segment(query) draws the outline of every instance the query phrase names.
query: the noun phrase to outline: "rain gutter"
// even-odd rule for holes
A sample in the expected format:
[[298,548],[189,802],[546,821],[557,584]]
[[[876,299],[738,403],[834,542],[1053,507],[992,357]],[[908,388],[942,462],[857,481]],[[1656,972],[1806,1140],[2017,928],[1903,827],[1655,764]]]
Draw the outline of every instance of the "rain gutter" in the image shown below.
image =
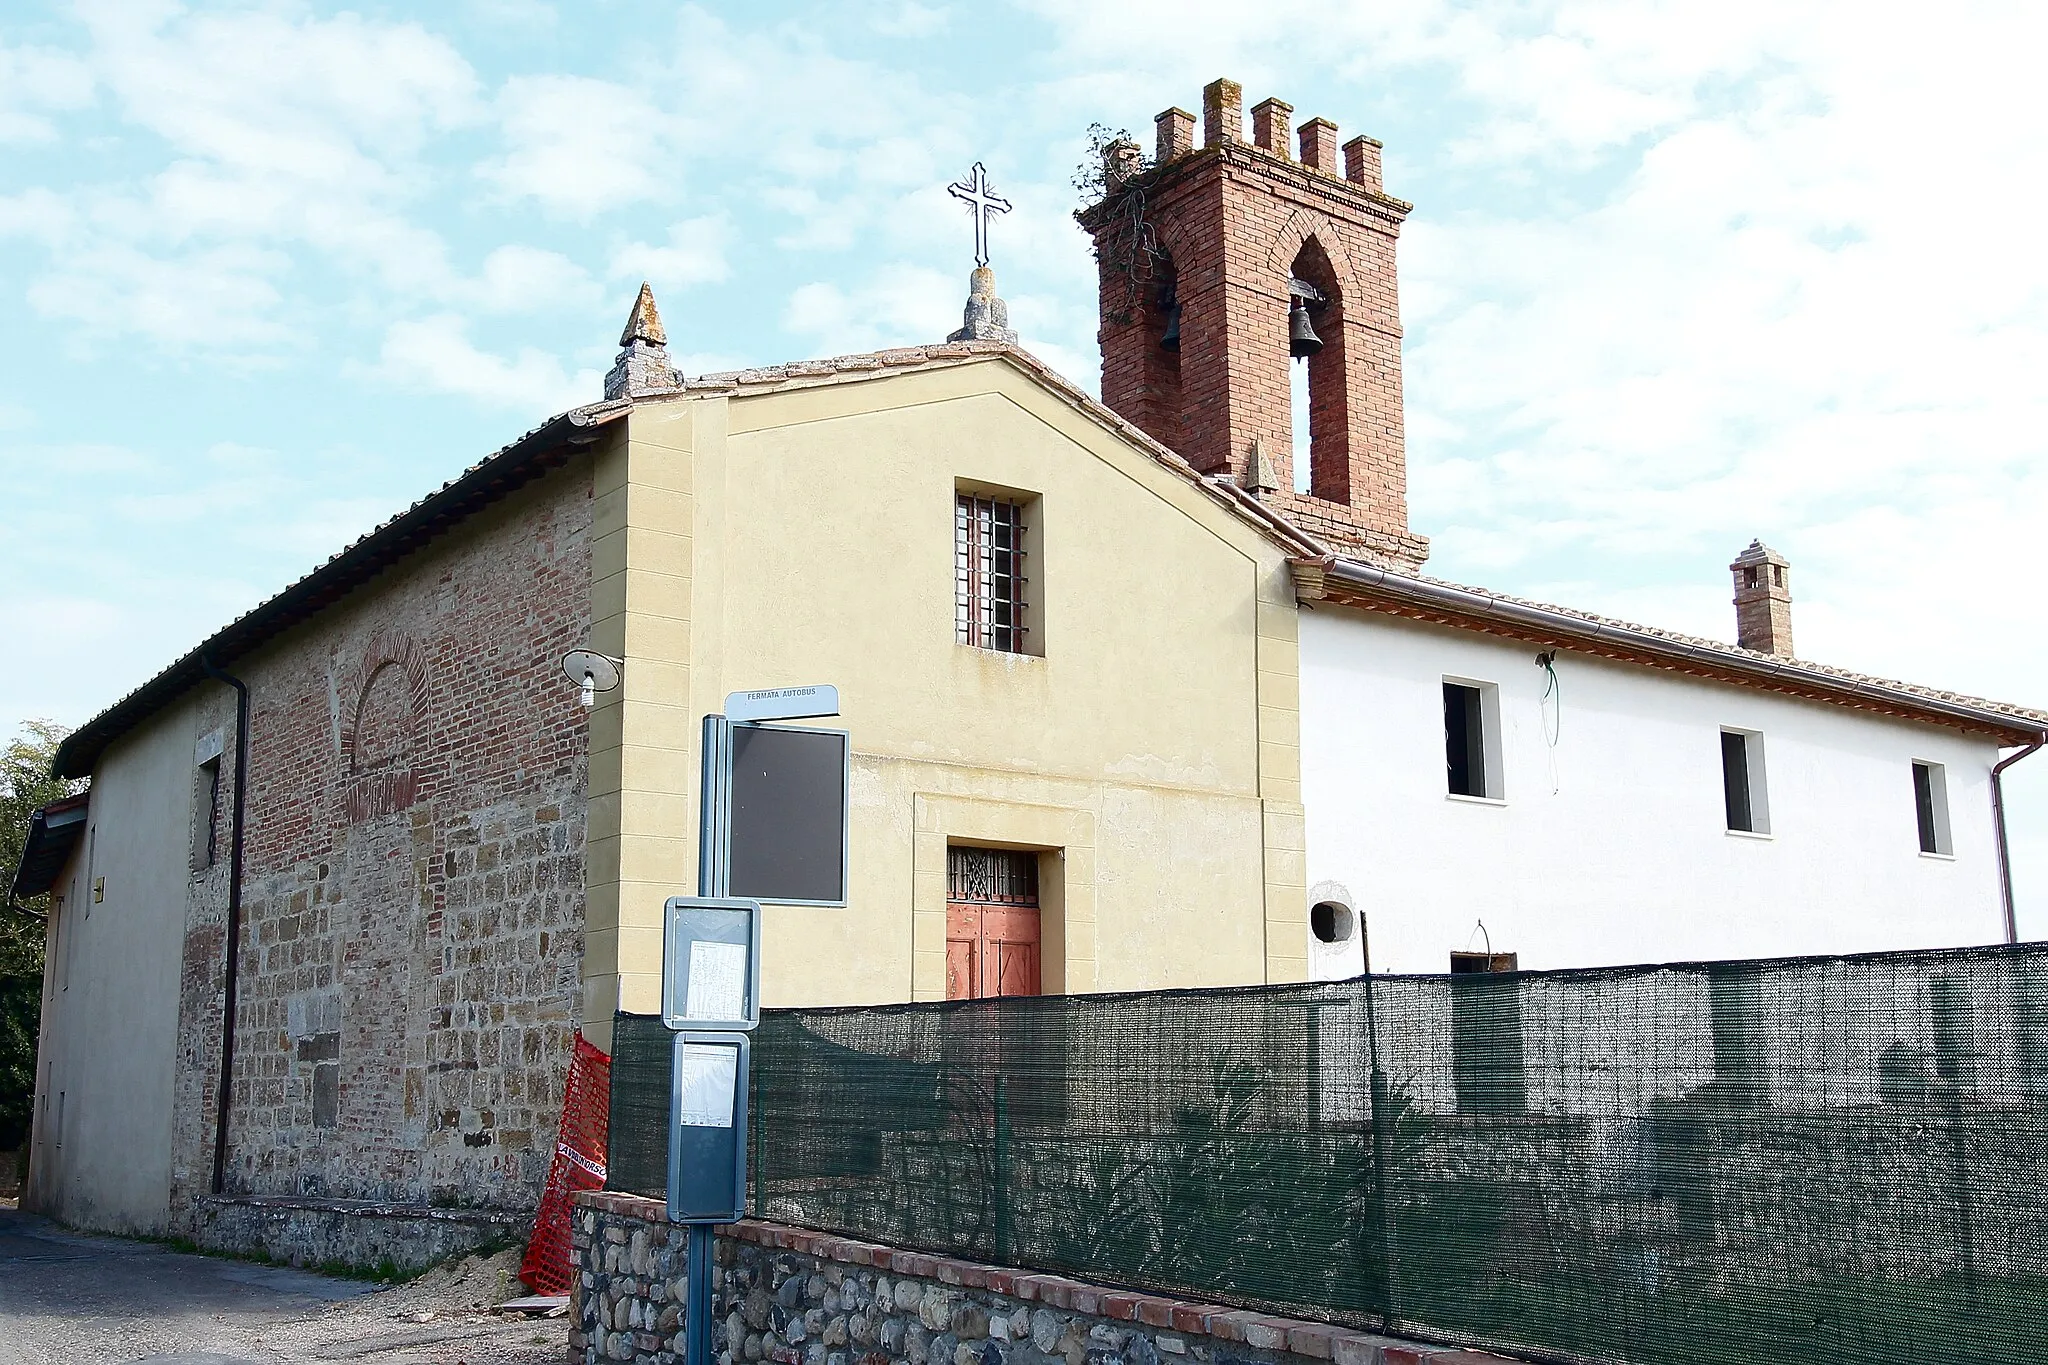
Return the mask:
[[216,668],[204,652],[199,659],[206,676],[236,691],[236,744],[225,950],[221,1059],[217,1091],[216,1128],[211,1183],[212,1194],[224,1194],[228,1130],[231,1108],[240,941],[250,699],[249,689],[243,681]]
[[1997,859],[2006,943],[2019,943],[2019,937],[2012,880],[2009,842],[2002,779],[2004,770],[2048,745],[2048,732],[2043,732],[2018,752],[1995,764],[1991,770],[1991,790]]
[[1338,557],[1325,568],[1326,579],[1403,603],[1542,632],[1547,635],[1626,651],[1681,665],[1743,675],[1759,682],[1875,703],[1892,710],[1916,712],[1967,727],[2038,744],[2048,737],[2035,723],[2009,713],[1866,679],[1848,678],[1789,659],[1759,655],[1680,640],[1620,623],[1587,619],[1560,610],[1421,579],[1375,565]]

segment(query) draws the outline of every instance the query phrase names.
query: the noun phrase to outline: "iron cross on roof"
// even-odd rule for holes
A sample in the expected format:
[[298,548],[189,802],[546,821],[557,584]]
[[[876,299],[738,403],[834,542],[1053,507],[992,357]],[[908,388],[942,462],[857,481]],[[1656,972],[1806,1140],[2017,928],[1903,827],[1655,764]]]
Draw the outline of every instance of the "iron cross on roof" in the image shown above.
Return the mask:
[[1012,211],[1012,203],[992,192],[983,163],[976,162],[964,180],[948,186],[948,193],[968,204],[974,221],[976,266],[985,267],[989,264],[988,231],[991,215]]

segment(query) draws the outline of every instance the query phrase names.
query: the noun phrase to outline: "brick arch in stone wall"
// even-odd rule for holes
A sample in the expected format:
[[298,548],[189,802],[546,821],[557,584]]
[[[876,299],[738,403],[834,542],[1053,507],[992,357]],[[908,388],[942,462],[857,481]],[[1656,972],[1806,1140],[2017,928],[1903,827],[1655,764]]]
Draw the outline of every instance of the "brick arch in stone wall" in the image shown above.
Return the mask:
[[352,675],[357,680],[341,739],[341,766],[345,776],[344,804],[351,823],[410,808],[418,797],[420,784],[415,755],[427,701],[428,663],[424,649],[411,636],[387,630],[372,638]]

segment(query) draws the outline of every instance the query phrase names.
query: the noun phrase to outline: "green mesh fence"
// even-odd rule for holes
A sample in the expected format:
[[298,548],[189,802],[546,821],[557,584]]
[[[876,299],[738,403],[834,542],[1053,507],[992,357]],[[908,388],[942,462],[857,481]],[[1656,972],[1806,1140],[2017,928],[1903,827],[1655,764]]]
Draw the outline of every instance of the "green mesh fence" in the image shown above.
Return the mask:
[[[2048,1361],[2048,944],[1999,949],[1491,976],[1375,977],[1337,984],[771,1012],[755,1037],[753,1201],[757,1215],[907,1247],[1552,1358],[1647,1365],[1738,1362]],[[668,1036],[657,1019],[619,1018],[613,1076],[612,1186],[660,1196],[664,1181]]]

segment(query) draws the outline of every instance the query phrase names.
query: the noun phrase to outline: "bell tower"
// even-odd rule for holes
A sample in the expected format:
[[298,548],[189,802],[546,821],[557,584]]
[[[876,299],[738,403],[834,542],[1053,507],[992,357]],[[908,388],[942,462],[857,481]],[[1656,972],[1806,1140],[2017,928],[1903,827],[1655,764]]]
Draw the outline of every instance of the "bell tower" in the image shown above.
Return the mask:
[[[1094,239],[1098,267],[1104,403],[1206,473],[1229,476],[1309,532],[1339,548],[1414,568],[1428,555],[1428,541],[1408,531],[1395,245],[1410,205],[1386,194],[1381,186],[1381,143],[1360,136],[1339,147],[1337,125],[1317,117],[1301,125],[1297,153],[1290,145],[1291,106],[1272,98],[1253,106],[1250,141],[1245,140],[1241,87],[1218,79],[1203,91],[1202,144],[1195,146],[1195,116],[1175,107],[1158,115],[1155,164],[1145,167],[1137,147],[1119,142],[1105,156],[1103,198],[1076,215]],[[1290,365],[1307,366],[1309,451],[1294,450]],[[1295,492],[1300,463],[1307,463],[1306,492]]]

